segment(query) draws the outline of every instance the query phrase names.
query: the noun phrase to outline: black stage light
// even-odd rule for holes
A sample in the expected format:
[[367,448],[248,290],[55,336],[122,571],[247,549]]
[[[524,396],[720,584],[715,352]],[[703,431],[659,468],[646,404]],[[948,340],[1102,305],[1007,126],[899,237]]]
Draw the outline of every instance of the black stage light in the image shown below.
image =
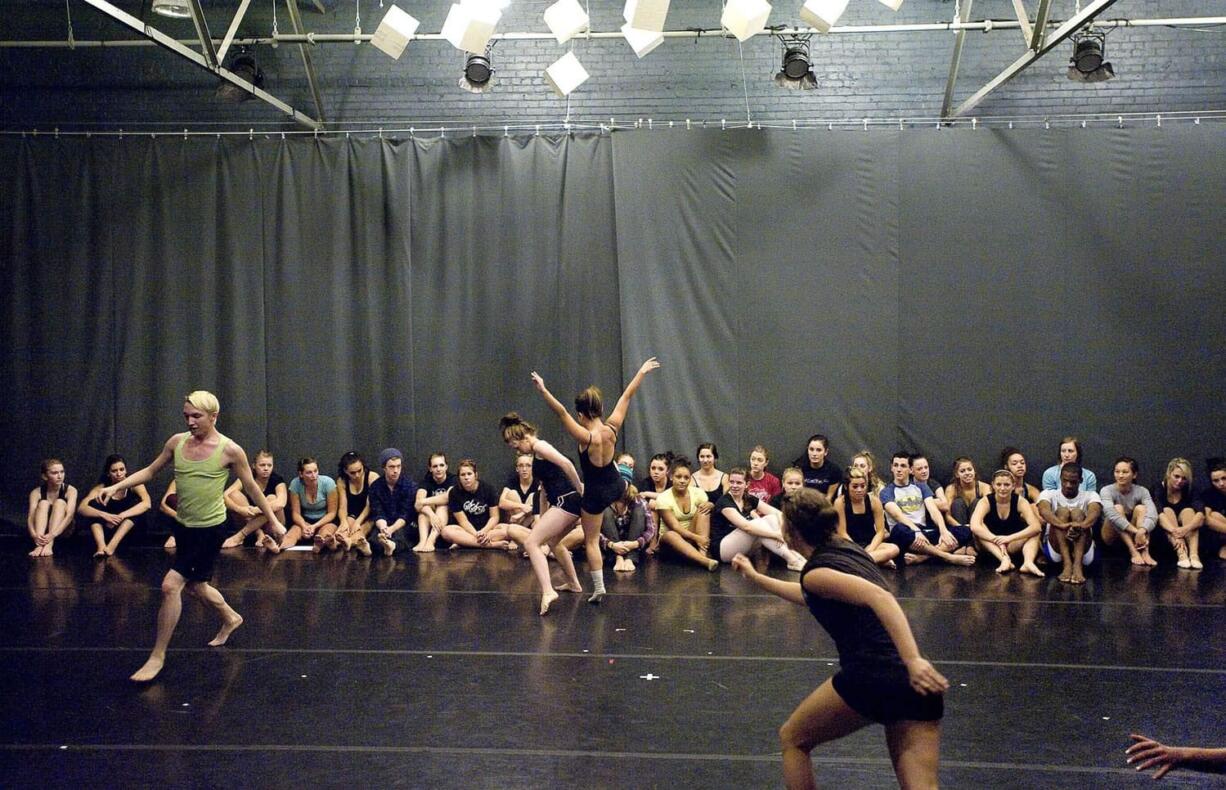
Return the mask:
[[1115,75],[1111,63],[1105,61],[1105,45],[1106,33],[1086,29],[1072,36],[1074,50],[1067,73],[1069,80],[1084,82],[1098,82],[1110,79]]
[[784,51],[781,68],[774,78],[776,85],[791,89],[809,90],[817,88],[817,81],[812,69],[808,36],[780,37]]
[[[263,87],[263,74],[258,65],[255,55],[245,48],[241,48],[228,59],[228,70],[257,87]],[[236,103],[242,102],[254,98],[253,94],[224,79],[219,84],[215,93],[216,98],[221,101]]]
[[492,66],[491,52],[494,41],[491,41],[482,54],[474,53],[467,53],[464,71],[459,81],[459,86],[465,90],[474,93],[483,93],[492,90],[493,85],[492,78],[495,71]]

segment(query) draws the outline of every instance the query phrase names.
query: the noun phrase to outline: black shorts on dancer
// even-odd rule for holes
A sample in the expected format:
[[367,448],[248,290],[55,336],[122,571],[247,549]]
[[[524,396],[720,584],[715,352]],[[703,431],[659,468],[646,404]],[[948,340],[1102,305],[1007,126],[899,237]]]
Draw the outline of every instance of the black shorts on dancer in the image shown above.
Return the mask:
[[213,576],[214,566],[226,536],[223,532],[227,522],[208,527],[197,528],[184,526],[176,521],[172,526],[172,533],[175,540],[175,560],[171,568],[192,582],[209,582]]
[[834,689],[847,705],[864,717],[881,724],[889,724],[899,721],[934,721],[943,718],[943,694],[921,695],[912,688],[905,667],[892,666],[873,670],[841,670],[831,679]]

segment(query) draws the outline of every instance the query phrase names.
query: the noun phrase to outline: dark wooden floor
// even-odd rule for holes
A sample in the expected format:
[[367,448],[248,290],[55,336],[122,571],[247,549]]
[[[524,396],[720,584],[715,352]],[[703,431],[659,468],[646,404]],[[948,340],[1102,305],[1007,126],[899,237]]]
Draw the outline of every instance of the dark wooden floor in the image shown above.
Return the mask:
[[[216,582],[247,621],[224,649],[204,647],[217,626],[210,613],[189,599],[161,679],[144,689],[126,681],[151,645],[159,582],[170,562],[161,548],[126,546],[108,562],[93,562],[79,546],[51,559],[32,560],[16,538],[0,540],[0,705],[0,787],[178,786],[512,787],[770,787],[782,784],[775,731],[794,705],[836,667],[832,644],[804,610],[756,592],[728,569],[712,574],[664,562],[610,581],[610,596],[597,608],[570,594],[540,619],[529,565],[518,557],[470,552],[390,559],[226,551]],[[941,779],[948,788],[1144,787],[1151,781],[1125,767],[1123,751],[1130,730],[1180,742],[1226,745],[1226,564],[1213,560],[1205,571],[1137,570],[1115,558],[1098,567],[1082,589],[977,568],[918,567],[890,576],[923,650],[951,680],[943,734]],[[818,781],[831,787],[892,787],[894,780],[880,728],[870,728],[814,752]],[[1220,779],[1177,771],[1164,786],[1221,785]]]

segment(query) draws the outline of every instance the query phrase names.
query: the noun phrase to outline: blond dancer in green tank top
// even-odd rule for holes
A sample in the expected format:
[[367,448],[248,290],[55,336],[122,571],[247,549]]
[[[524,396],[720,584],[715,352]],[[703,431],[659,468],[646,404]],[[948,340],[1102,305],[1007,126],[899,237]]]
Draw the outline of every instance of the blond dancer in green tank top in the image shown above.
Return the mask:
[[[122,490],[150,481],[168,463],[174,463],[175,481],[179,497],[178,520],[187,529],[211,527],[225,520],[224,489],[229,470],[233,471],[246,489],[249,499],[259,507],[271,525],[283,529],[253,476],[243,449],[216,430],[216,424],[220,408],[216,397],[205,391],[195,391],[184,398],[183,415],[188,431],[170,437],[157,457],[145,468],[102,490],[98,496],[103,503]],[[228,605],[221,593],[205,580],[190,580],[173,567],[163,578],[155,644],[145,664],[130,677],[135,683],[152,681],[163,668],[167,649],[180,616],[184,589],[215,609],[222,620],[221,627],[209,646],[224,645],[231,633],[242,624],[242,617]]]

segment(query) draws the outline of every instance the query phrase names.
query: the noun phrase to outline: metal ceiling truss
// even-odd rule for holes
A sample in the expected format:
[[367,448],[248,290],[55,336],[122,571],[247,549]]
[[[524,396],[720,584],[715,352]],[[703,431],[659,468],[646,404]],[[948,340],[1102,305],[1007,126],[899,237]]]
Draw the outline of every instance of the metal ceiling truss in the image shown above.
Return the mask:
[[[1046,30],[1048,23],[1051,0],[1040,0],[1035,18],[1032,25],[1022,0],[1013,0],[1022,34],[1026,40],[1027,50],[1003,71],[951,111],[954,84],[961,55],[963,29],[959,29],[956,41],[941,114],[942,118],[954,118],[965,115],[984,100],[989,93],[1015,77],[1113,4],[1117,0],[1094,0],[1063,23],[1048,35]],[[967,8],[960,10],[969,14],[970,0],[963,0]]]
[[[191,4],[202,51],[198,52],[105,0],[84,0],[90,5],[152,41],[268,103],[306,127],[317,130],[324,128],[322,120],[314,119],[221,65],[225,54],[249,3],[247,0],[241,4],[221,49],[216,51],[200,8],[199,0],[192,0]],[[292,4],[295,0],[286,0]]]

